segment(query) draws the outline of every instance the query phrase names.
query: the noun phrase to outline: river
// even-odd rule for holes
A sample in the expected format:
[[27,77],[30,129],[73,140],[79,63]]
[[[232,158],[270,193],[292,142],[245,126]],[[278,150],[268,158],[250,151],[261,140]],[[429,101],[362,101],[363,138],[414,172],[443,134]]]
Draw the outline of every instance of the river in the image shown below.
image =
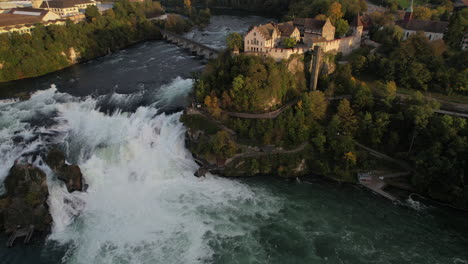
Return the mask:
[[[37,242],[27,247],[20,245],[10,249],[3,248],[6,237],[0,237],[0,264],[42,263],[46,264],[65,263],[136,263],[227,263],[422,263],[465,263],[468,259],[468,215],[448,209],[425,205],[412,201],[395,204],[354,186],[329,184],[287,182],[276,178],[226,179],[211,175],[201,179],[192,176],[198,167],[184,145],[185,128],[179,121],[181,107],[185,106],[193,81],[192,72],[201,71],[205,62],[190,55],[176,46],[160,41],[142,43],[116,53],[42,77],[1,84],[0,119],[0,183],[16,159],[33,163],[48,173],[49,203],[54,222],[52,233],[44,243]],[[87,193],[68,193],[62,183],[56,180],[40,159],[33,159],[34,153],[43,152],[55,145],[66,151],[68,162],[78,163],[89,186]],[[186,35],[216,48],[224,47],[223,38],[231,31],[245,32],[249,25],[267,21],[259,17],[214,16],[211,25],[203,31],[196,30]],[[25,93],[34,91],[30,99],[23,101],[8,99],[13,94]]]

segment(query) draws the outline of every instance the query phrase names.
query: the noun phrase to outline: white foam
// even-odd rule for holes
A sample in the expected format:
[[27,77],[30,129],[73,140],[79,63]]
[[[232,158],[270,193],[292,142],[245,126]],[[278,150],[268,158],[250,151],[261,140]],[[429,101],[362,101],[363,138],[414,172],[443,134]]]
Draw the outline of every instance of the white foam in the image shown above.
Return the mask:
[[212,253],[204,236],[210,231],[224,236],[242,235],[246,230],[231,220],[233,216],[258,213],[257,210],[243,208],[243,204],[258,203],[263,195],[256,196],[247,186],[213,176],[203,179],[198,179],[193,176],[197,166],[184,146],[184,137],[185,129],[179,121],[180,114],[155,116],[156,109],[148,107],[141,107],[133,114],[118,113],[108,116],[75,103],[60,106],[61,118],[68,120],[70,134],[67,140],[71,145],[81,145],[83,149],[93,154],[89,157],[82,155],[79,164],[89,185],[88,193],[80,198],[86,205],[78,221],[61,231],[57,228],[51,238],[63,243],[72,242],[75,246],[70,259],[71,263],[115,263],[121,261],[128,263],[200,263],[210,258]]
[[[253,217],[278,211],[279,201],[264,190],[252,189],[244,184],[210,175],[203,179],[192,176],[198,167],[184,145],[185,128],[179,121],[181,113],[169,115],[157,115],[157,109],[152,106],[138,108],[134,113],[115,112],[110,115],[97,111],[98,99],[78,98],[56,92],[55,88],[33,94],[29,101],[13,103],[2,108],[0,138],[2,175],[6,175],[8,168],[21,154],[47,144],[42,136],[25,144],[14,144],[11,138],[16,130],[20,129],[25,137],[45,133],[54,134],[54,140],[66,146],[68,162],[78,163],[89,186],[88,193],[68,193],[63,183],[57,179],[51,170],[38,159],[34,164],[42,169],[48,176],[49,197],[48,202],[54,222],[53,232],[48,239],[70,246],[64,261],[73,263],[208,263],[214,254],[210,246],[210,239],[222,239],[233,236],[240,236],[252,231],[253,226],[242,223],[246,216]],[[189,92],[193,80],[178,78],[162,88],[156,100],[170,101]],[[32,127],[25,121],[37,115],[54,115],[56,124],[50,127]],[[124,102],[133,95],[113,95],[117,101]]]
[[158,104],[159,103],[168,104],[172,102],[176,99],[179,98],[187,96],[188,94],[192,89],[193,83],[193,79],[184,79],[179,76],[179,77],[175,78],[172,82],[166,85],[161,86],[156,95],[159,100]]

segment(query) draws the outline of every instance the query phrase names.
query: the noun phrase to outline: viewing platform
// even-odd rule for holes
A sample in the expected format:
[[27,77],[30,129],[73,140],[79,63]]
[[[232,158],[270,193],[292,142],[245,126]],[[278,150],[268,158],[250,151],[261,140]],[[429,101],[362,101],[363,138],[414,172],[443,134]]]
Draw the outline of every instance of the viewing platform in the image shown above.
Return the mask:
[[396,197],[383,189],[389,185],[385,182],[386,179],[397,178],[406,176],[410,174],[410,172],[386,173],[368,172],[366,173],[358,173],[358,177],[359,183],[363,186],[384,197],[392,201],[398,200]]

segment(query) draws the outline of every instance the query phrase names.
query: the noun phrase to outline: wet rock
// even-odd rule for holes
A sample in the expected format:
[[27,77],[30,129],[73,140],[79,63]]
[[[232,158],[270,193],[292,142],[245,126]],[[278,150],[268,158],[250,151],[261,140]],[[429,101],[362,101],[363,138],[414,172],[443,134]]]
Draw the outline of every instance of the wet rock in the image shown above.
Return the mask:
[[9,174],[4,182],[6,193],[0,201],[0,223],[6,233],[12,233],[17,227],[21,227],[33,225],[35,230],[43,232],[48,230],[52,222],[52,218],[47,207],[48,189],[46,179],[46,175],[43,171],[28,164],[15,164],[10,170]]
[[78,191],[82,191],[83,189],[83,179],[82,174],[80,168],[76,165],[64,165],[58,170],[57,175],[58,179],[62,180],[66,185],[68,192]]
[[65,159],[65,155],[60,151],[55,149],[50,151],[46,159],[46,161],[49,166],[54,172],[57,176],[57,178],[63,181],[66,185],[68,192],[83,191],[84,184],[82,174],[80,168],[76,165],[70,165],[66,164]]
[[195,172],[194,176],[199,177],[205,177],[205,176],[208,171],[209,170],[203,167],[201,167]]
[[52,149],[54,150],[49,151],[48,156],[47,154],[46,162],[52,170],[56,171],[57,170],[61,167],[67,164],[65,162],[65,157],[64,153],[56,149]]

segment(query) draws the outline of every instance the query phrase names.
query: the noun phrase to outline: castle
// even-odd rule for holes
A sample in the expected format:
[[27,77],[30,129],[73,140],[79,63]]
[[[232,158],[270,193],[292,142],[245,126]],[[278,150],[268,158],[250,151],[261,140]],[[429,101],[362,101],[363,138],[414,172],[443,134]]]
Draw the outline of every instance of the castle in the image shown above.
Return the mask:
[[[254,26],[244,37],[244,52],[248,54],[273,57],[276,60],[288,59],[292,54],[302,54],[314,49],[315,46],[320,46],[324,52],[340,52],[346,55],[360,46],[363,29],[362,21],[358,16],[352,24],[352,35],[342,38],[334,39],[335,27],[331,24],[330,20],[321,20],[306,18],[298,18],[293,21],[277,24],[273,22],[258,26]],[[283,45],[283,40],[287,38],[294,39],[299,43],[293,48],[288,48]]]

